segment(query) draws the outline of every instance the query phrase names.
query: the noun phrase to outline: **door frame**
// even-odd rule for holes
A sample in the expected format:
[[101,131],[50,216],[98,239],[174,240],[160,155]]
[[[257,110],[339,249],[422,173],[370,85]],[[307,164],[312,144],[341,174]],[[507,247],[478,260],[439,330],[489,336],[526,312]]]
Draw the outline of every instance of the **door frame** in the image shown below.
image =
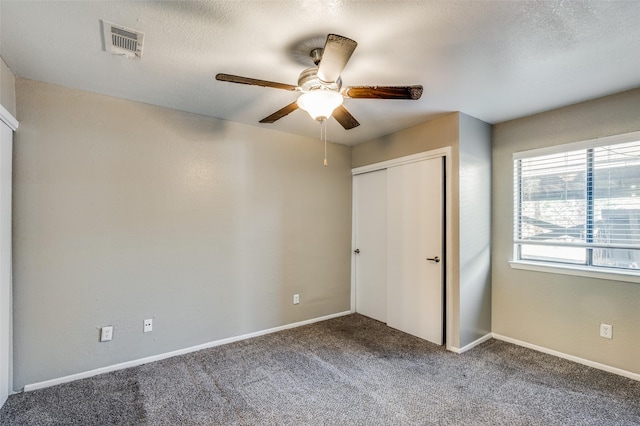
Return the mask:
[[0,104],[0,126],[7,126],[11,136],[6,140],[0,140],[2,144],[8,143],[9,147],[0,147],[7,154],[7,158],[3,158],[0,167],[4,176],[9,175],[9,182],[0,182],[2,186],[8,185],[7,193],[1,192],[3,206],[9,205],[9,209],[1,213],[3,227],[8,224],[9,230],[2,229],[2,247],[7,249],[6,254],[2,249],[0,252],[2,259],[8,267],[9,271],[2,271],[0,278],[0,321],[0,368],[2,368],[0,384],[0,408],[9,395],[13,393],[13,349],[12,286],[12,247],[11,243],[12,239],[11,232],[12,221],[11,216],[12,196],[11,178],[13,133],[17,130],[19,122]]
[[[445,223],[443,240],[445,244],[445,276],[444,280],[445,310],[445,344],[447,350],[452,350],[451,339],[453,332],[453,297],[452,280],[453,274],[452,261],[453,257],[452,250],[453,245],[448,240],[452,234],[452,225],[453,221],[451,204],[452,200],[452,148],[451,146],[436,149],[355,168],[352,169],[352,176],[385,169],[396,166],[436,158],[444,158],[445,164],[445,171],[444,175],[445,183],[444,193],[445,197],[444,210]],[[354,251],[356,238],[355,232],[356,212],[356,195],[353,191],[352,196],[352,236],[351,259],[351,292],[350,309],[352,313],[356,313],[356,283],[355,264],[356,260]],[[352,178],[352,186],[355,190]]]

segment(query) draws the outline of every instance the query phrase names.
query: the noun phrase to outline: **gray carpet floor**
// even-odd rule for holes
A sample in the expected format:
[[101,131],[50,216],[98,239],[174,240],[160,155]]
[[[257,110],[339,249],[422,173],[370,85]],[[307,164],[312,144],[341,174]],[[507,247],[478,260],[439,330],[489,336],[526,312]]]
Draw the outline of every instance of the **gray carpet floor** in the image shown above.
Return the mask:
[[264,424],[299,425],[640,425],[640,382],[635,381],[500,341],[490,340],[461,355],[387,327],[383,323],[356,314],[255,338],[36,391],[11,396],[0,412],[0,425],[259,425]]

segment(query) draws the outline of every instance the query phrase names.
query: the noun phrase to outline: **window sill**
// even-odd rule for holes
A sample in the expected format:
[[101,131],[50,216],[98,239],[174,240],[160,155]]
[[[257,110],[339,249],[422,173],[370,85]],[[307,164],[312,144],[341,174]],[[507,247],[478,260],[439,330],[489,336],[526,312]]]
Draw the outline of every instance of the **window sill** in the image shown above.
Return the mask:
[[579,266],[565,265],[543,262],[519,261],[509,261],[511,268],[516,269],[576,276],[600,279],[638,283],[640,283],[640,273],[611,270],[603,268],[590,268]]

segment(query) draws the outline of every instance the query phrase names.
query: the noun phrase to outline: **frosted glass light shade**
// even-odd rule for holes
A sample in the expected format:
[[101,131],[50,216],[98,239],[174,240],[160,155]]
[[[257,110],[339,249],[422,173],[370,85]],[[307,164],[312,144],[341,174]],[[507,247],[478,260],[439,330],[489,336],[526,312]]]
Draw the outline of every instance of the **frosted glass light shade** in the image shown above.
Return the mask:
[[311,117],[315,120],[321,120],[329,118],[335,109],[343,103],[343,97],[340,93],[328,90],[314,90],[302,94],[297,101],[298,107],[308,112]]

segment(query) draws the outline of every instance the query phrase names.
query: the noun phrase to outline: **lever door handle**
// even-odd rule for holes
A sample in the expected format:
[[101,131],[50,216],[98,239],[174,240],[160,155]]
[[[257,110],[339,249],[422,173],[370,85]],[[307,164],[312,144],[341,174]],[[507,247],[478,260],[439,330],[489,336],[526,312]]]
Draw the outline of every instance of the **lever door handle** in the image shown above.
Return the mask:
[[359,254],[360,252],[360,250],[359,249],[355,249],[354,252],[355,254]]
[[426,258],[426,260],[435,262],[436,263],[440,262],[440,260],[439,256],[435,256],[434,258]]

